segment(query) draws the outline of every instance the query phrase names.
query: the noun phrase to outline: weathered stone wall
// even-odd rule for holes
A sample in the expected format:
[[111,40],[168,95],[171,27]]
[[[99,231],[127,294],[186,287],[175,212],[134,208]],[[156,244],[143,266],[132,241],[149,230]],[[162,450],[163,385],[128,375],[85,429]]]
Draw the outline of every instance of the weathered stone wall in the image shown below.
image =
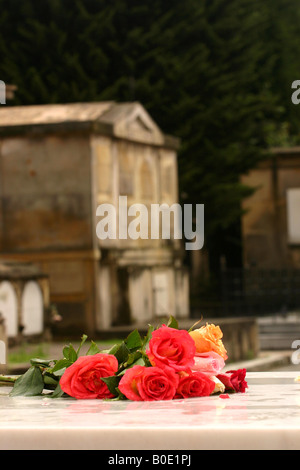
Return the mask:
[[[142,145],[135,142],[115,141],[103,136],[92,136],[91,143],[94,175],[93,196],[95,203],[95,212],[98,205],[107,203],[113,204],[116,209],[116,221],[117,235],[116,239],[98,240],[99,245],[104,248],[137,249],[155,249],[163,247],[170,249],[169,244],[159,236],[159,240],[151,238],[151,204],[166,204],[170,206],[178,202],[177,160],[176,151],[146,145]],[[148,210],[148,235],[146,239],[139,238],[134,240],[129,237],[125,239],[119,238],[119,196],[127,196],[127,207],[136,204],[143,204]],[[173,219],[171,215],[171,238],[174,232]],[[128,218],[128,227],[138,214]],[[179,248],[179,240],[173,240],[173,246]],[[100,220],[100,216],[96,221]]]
[[300,154],[282,153],[271,161],[266,161],[242,178],[242,183],[250,187],[257,188],[253,195],[244,201],[243,207],[246,211],[242,221],[244,256],[244,266],[255,266],[266,269],[300,268],[300,252],[299,245],[291,244],[288,238],[287,190],[291,188],[300,188]]
[[62,315],[63,321],[52,325],[53,331],[67,333],[70,327],[78,334],[92,331],[94,326],[94,265],[93,244],[94,220],[92,213],[90,142],[86,134],[52,134],[26,135],[3,138],[1,142],[0,163],[1,168],[0,181],[0,249],[5,258],[33,262],[49,275],[50,289],[49,304],[55,304]]
[[61,136],[49,135],[41,137],[26,136],[20,137],[3,138],[1,144],[0,162],[1,166],[0,196],[1,200],[0,248],[2,252],[40,251],[54,249],[75,249],[91,247],[91,214],[89,141],[85,138],[78,136]]

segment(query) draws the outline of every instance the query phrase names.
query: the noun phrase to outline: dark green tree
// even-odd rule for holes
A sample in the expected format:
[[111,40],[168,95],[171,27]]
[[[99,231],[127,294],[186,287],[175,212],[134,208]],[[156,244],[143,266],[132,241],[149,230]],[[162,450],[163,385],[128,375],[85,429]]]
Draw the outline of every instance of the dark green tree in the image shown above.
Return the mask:
[[14,104],[23,104],[110,100],[124,101],[137,100],[143,104],[164,131],[179,136],[182,143],[179,155],[180,192],[183,202],[205,203],[205,244],[209,251],[212,269],[218,271],[221,256],[225,257],[229,266],[241,265],[241,245],[240,234],[241,200],[253,190],[240,184],[240,176],[255,166],[260,159],[265,157],[265,150],[284,123],[291,120],[295,132],[297,120],[296,110],[290,106],[290,81],[298,78],[298,66],[295,62],[300,9],[295,0],[186,0],[91,0],[0,0],[1,15],[0,20],[0,78],[19,87]]

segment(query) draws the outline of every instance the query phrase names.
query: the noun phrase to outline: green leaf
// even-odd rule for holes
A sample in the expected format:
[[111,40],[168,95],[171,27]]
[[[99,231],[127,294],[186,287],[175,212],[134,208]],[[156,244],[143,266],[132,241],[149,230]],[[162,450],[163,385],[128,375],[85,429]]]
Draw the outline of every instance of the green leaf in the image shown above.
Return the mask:
[[86,334],[83,334],[81,338],[81,342],[78,349],[77,350],[77,358],[78,356],[80,351],[83,345],[86,341],[88,337]]
[[118,387],[121,377],[116,376],[114,375],[115,376],[103,377],[100,379],[105,382],[110,392],[114,395],[118,395],[118,393],[116,389]]
[[55,362],[53,361],[55,360],[48,360],[37,358],[33,358],[31,359],[30,360],[30,364],[33,366],[49,367],[51,363]]
[[101,350],[101,353],[109,354],[114,355],[115,355],[115,354],[119,348],[120,347],[120,343],[117,343],[115,344],[111,347],[109,349],[105,349]]
[[71,343],[69,346],[65,346],[63,350],[64,358],[68,360],[73,363],[74,362],[77,360],[78,356],[78,355]]
[[33,396],[40,395],[44,388],[44,384],[43,377],[41,371],[39,367],[32,366],[20,377],[16,381],[13,389],[10,394],[11,397],[20,396]]
[[55,365],[51,370],[52,374],[56,376],[60,376],[64,373],[65,369],[71,365],[72,365],[72,362],[71,362],[67,359],[64,358],[57,361]]
[[146,335],[143,341],[142,347],[142,351],[146,351],[148,347],[150,339],[151,339],[153,331],[154,331],[154,326],[151,325],[150,324]]
[[118,375],[119,376],[121,376],[125,374],[127,370],[137,365],[146,366],[148,366],[147,365],[143,356],[141,356],[129,365],[127,361],[127,363],[126,368],[121,371]]
[[125,364],[124,364],[126,368],[129,364],[130,365],[140,358],[142,357],[142,352],[138,350],[139,351],[132,352],[134,353],[129,354],[128,358]]
[[125,343],[126,342],[122,342],[119,346],[119,347],[115,353],[116,354],[114,354],[120,364],[126,362],[130,353],[130,352]]
[[58,382],[58,378],[57,377],[53,377],[53,376],[47,373],[46,373],[43,375],[44,379],[44,384],[47,385],[54,385],[56,386]]
[[178,329],[178,323],[176,319],[172,316],[171,315],[168,321],[167,326],[171,328]]
[[64,358],[67,358],[68,360],[69,354],[69,346],[64,346],[63,350],[63,354]]
[[139,358],[134,362],[132,363],[131,367],[135,366],[136,365],[144,366],[146,365],[144,357],[143,356]]
[[73,346],[70,343],[69,348],[69,355],[68,360],[69,358],[70,362],[75,362],[77,360],[78,356],[78,355]]
[[115,392],[117,395],[116,397],[112,398],[107,398],[104,400],[109,401],[114,401],[127,400],[127,397],[120,391],[118,387],[116,387]]
[[125,343],[128,349],[133,349],[138,348],[142,346],[142,342],[141,337],[137,329],[133,330],[128,336],[125,341]]
[[120,391],[118,387],[116,387],[116,393],[119,395],[114,399],[117,400],[127,400],[127,397]]
[[115,355],[115,354],[118,350],[120,348],[120,344],[114,344],[110,349],[102,351],[103,352],[113,355]]
[[64,391],[61,388],[59,383],[58,383],[56,388],[55,389],[52,394],[46,395],[49,396],[51,398],[59,398],[63,396],[64,395]]
[[92,355],[96,354],[100,352],[100,350],[97,345],[94,341],[91,341],[91,345],[86,354],[88,355]]

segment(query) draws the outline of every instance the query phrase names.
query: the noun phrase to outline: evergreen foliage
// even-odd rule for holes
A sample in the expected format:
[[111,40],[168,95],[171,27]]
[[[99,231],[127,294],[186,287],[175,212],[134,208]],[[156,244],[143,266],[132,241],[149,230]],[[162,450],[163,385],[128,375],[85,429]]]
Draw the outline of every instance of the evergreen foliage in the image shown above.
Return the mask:
[[239,250],[240,201],[253,190],[240,185],[240,175],[248,171],[263,157],[267,145],[277,143],[281,133],[284,143],[296,138],[300,113],[290,104],[291,82],[298,78],[297,45],[299,41],[300,7],[296,0],[154,0],[11,0],[0,0],[0,78],[6,82],[16,84],[18,88],[14,104],[29,104],[109,100],[124,101],[136,100],[141,102],[164,131],[180,137],[182,144],[179,154],[180,192],[183,202],[205,203],[205,244],[212,253],[217,246],[216,257],[225,252],[230,265],[238,264],[236,257],[230,258],[234,246]]

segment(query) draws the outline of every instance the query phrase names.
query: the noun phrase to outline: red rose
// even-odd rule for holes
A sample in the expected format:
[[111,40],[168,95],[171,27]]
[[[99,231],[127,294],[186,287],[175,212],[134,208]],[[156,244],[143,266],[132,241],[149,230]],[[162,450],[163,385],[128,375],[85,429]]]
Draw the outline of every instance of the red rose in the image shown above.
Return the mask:
[[185,372],[179,373],[180,377],[179,382],[177,389],[175,398],[184,398],[195,397],[208,396],[214,391],[215,387],[215,382],[212,380],[205,374],[201,372],[196,372],[189,371]]
[[179,379],[178,375],[173,371],[169,369],[167,370],[163,370],[157,367],[148,367],[136,365],[126,371],[120,382],[118,388],[128,399],[136,401],[170,400],[174,398]]
[[225,390],[244,393],[248,385],[245,379],[246,373],[246,369],[240,369],[235,371],[233,370],[227,371],[226,373],[217,375],[217,377],[225,386]]
[[164,325],[152,333],[152,337],[149,343],[149,350],[146,352],[150,361],[153,366],[161,367],[162,368],[169,367],[177,371],[185,370],[193,366],[196,349],[195,343],[186,330],[178,330]]
[[99,398],[111,398],[114,396],[109,390],[106,384],[101,379],[101,377],[113,376],[118,369],[118,362],[115,356],[112,355],[99,353],[99,354],[84,356],[79,357],[71,366],[67,368],[60,380],[61,389],[66,393],[72,397],[80,399]]

